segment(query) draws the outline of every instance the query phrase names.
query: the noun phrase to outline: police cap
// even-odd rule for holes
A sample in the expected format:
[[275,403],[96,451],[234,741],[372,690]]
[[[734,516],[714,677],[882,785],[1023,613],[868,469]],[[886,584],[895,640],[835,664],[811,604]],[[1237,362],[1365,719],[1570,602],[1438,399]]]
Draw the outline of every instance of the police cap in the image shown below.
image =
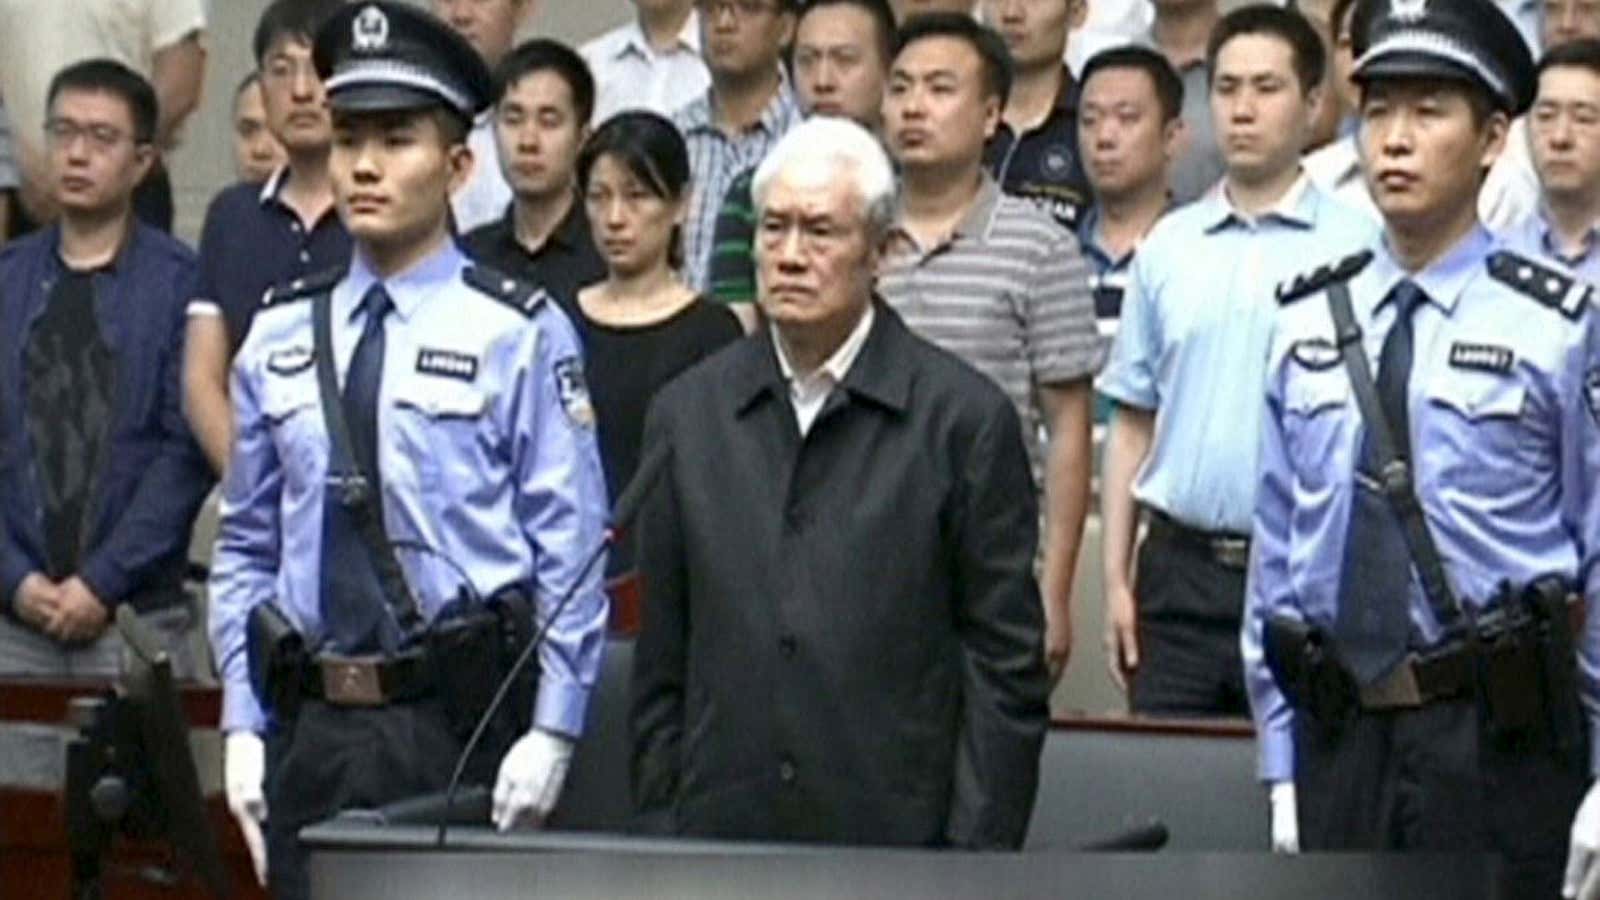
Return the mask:
[[313,62],[325,84],[330,109],[362,111],[407,110],[441,106],[471,122],[493,99],[493,77],[476,51],[462,36],[431,14],[403,3],[373,1],[345,5],[321,25],[313,44]]
[[1375,79],[1399,77],[1437,77],[1466,81],[1485,89],[1497,107],[1514,116],[1523,113],[1532,103],[1536,85],[1535,64],[1519,31],[1494,0],[1361,0],[1352,27],[1355,62],[1352,78],[1361,85]]

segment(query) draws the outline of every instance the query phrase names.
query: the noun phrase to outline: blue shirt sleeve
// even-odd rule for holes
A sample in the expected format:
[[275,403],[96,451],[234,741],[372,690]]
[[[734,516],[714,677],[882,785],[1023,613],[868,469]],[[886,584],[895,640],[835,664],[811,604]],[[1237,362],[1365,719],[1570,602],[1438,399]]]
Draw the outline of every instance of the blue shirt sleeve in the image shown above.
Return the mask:
[[1160,289],[1152,259],[1161,253],[1159,237],[1153,235],[1133,260],[1119,320],[1118,330],[1097,386],[1098,391],[1118,403],[1146,410],[1156,409],[1160,402],[1157,377],[1161,336],[1154,294]]
[[1571,351],[1579,357],[1565,368],[1575,383],[1565,385],[1560,449],[1562,516],[1568,532],[1575,536],[1579,551],[1578,579],[1586,607],[1583,633],[1574,636],[1577,646],[1579,671],[1578,688],[1590,731],[1591,772],[1600,776],[1600,309],[1591,308],[1586,312],[1584,339]]

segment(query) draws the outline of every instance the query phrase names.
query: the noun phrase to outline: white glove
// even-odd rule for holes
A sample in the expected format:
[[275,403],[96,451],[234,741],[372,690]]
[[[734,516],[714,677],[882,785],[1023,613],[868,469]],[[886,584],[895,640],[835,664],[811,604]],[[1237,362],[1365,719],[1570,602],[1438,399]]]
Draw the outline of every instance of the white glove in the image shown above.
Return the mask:
[[1272,850],[1277,853],[1294,854],[1300,851],[1298,830],[1296,792],[1295,785],[1292,781],[1271,782],[1269,792]]
[[265,887],[267,871],[266,849],[262,828],[267,816],[267,807],[263,792],[265,766],[263,741],[257,734],[246,731],[227,732],[224,744],[224,783],[227,805],[237,823],[250,854],[258,882]]
[[1592,900],[1600,899],[1600,780],[1590,787],[1577,812],[1571,827],[1569,853],[1562,891],[1562,898]]
[[498,830],[504,832],[518,825],[541,826],[553,809],[560,794],[569,767],[574,745],[571,739],[534,728],[518,739],[502,760],[493,793],[492,819]]

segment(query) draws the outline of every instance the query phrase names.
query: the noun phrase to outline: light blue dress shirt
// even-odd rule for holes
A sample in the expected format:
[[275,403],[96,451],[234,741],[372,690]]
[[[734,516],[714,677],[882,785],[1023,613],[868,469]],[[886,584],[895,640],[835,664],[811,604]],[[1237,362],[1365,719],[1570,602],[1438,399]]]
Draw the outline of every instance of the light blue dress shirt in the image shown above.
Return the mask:
[[1519,252],[1558,263],[1589,284],[1600,284],[1600,225],[1592,226],[1586,234],[1581,251],[1575,255],[1563,254],[1554,239],[1550,225],[1542,212],[1533,214],[1503,233],[1504,241]]
[[1262,407],[1260,398],[1276,307],[1275,284],[1303,269],[1307,260],[1355,251],[1368,243],[1376,231],[1370,221],[1327,197],[1303,175],[1277,206],[1253,221],[1236,211],[1220,188],[1164,217],[1144,240],[1134,258],[1112,353],[1096,387],[1118,404],[1156,412],[1152,446],[1132,488],[1136,499],[1196,529],[1243,534],[1249,532],[1256,481],[1256,455]]
[[[385,324],[385,364],[379,399],[379,462],[386,530],[391,540],[422,542],[462,567],[480,596],[514,583],[530,588],[542,622],[577,577],[583,563],[602,540],[608,516],[607,497],[574,328],[547,298],[528,312],[464,282],[469,261],[449,242],[439,251],[384,284],[395,305]],[[248,681],[244,623],[255,604],[274,600],[315,648],[320,633],[319,572],[329,450],[313,357],[311,299],[277,302],[259,312],[233,366],[232,391],[237,424],[233,455],[224,483],[219,532],[213,561],[211,634],[224,685],[223,730],[264,730],[265,717]],[[602,648],[608,608],[601,586],[602,559],[579,587],[540,648],[534,725],[570,736],[580,735]],[[332,289],[332,342],[342,380],[365,322],[360,300],[377,278],[358,249],[348,274]],[[430,619],[461,590],[461,575],[433,554],[400,550],[396,555],[424,616]]]
[[[1463,604],[1484,609],[1503,579],[1521,585],[1548,573],[1577,578],[1590,607],[1585,632],[1578,636],[1581,693],[1591,730],[1595,734],[1600,656],[1600,617],[1594,609],[1600,541],[1600,326],[1588,286],[1517,261],[1511,272],[1539,290],[1556,292],[1569,314],[1491,276],[1486,259],[1503,246],[1480,226],[1427,269],[1410,276],[1429,298],[1414,314],[1414,361],[1408,392],[1417,492],[1452,587]],[[1292,713],[1265,664],[1262,649],[1264,621],[1278,613],[1333,629],[1362,427],[1347,374],[1332,349],[1334,330],[1325,293],[1318,292],[1285,306],[1269,363],[1253,546],[1242,644],[1250,697],[1258,728],[1261,776],[1269,782],[1293,778]],[[1354,310],[1374,372],[1384,338],[1395,319],[1394,304],[1378,304],[1406,274],[1380,240],[1372,245],[1376,257],[1348,283]],[[1436,643],[1441,631],[1413,572],[1408,604],[1415,642]]]

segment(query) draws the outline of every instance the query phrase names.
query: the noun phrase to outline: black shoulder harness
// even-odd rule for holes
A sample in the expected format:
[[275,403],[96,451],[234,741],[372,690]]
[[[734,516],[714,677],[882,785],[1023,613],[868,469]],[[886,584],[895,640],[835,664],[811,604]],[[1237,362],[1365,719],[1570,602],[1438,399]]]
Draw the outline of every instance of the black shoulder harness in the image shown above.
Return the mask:
[[472,265],[463,270],[463,279],[467,285],[497,301],[513,308],[528,317],[532,317],[548,296],[544,290],[532,284],[505,274],[495,269],[481,265]]
[[269,289],[264,296],[262,302],[263,308],[280,305],[287,302],[309,298],[332,289],[346,275],[346,268],[341,266],[332,268],[276,285]]
[[1501,249],[1488,257],[1487,264],[1490,276],[1544,306],[1558,311],[1569,320],[1578,320],[1592,299],[1594,287],[1548,266],[1512,252]]
[[1311,272],[1300,275],[1287,282],[1280,283],[1276,290],[1277,299],[1281,305],[1286,305],[1320,292],[1333,283],[1348,280],[1361,271],[1373,258],[1373,253],[1368,249],[1347,256],[1335,263],[1322,266]]

